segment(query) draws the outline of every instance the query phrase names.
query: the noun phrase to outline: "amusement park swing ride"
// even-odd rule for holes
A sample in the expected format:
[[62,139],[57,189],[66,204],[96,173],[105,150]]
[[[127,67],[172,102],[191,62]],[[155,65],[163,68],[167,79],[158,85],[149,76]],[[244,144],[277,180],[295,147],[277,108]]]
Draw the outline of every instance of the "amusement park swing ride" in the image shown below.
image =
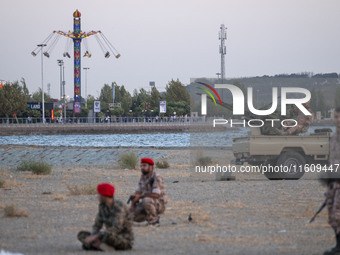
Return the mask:
[[[81,42],[84,42],[85,52],[83,57],[91,58],[92,55],[88,47],[88,43],[87,41],[88,37],[93,36],[95,37],[103,53],[105,58],[109,58],[111,54],[116,58],[120,57],[119,53],[111,43],[100,30],[96,31],[85,32],[81,30],[81,14],[77,9],[73,14],[73,19],[74,23],[73,27],[73,31],[64,32],[59,30],[60,31],[54,31],[40,44],[33,50],[31,54],[35,56],[42,51],[42,52],[45,57],[49,58],[52,52],[59,40],[62,35],[67,38],[64,52],[63,57],[71,58],[69,51],[73,40],[74,56],[74,101],[73,106],[74,114],[79,114],[81,111]],[[43,51],[43,46],[46,46],[46,51]]]

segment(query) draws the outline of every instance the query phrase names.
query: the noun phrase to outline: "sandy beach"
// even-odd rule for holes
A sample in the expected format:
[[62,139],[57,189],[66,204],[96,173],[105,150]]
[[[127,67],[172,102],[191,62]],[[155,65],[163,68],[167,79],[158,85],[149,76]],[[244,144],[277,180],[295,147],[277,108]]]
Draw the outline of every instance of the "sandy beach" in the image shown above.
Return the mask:
[[[143,156],[152,156],[156,160],[165,159],[171,164],[169,169],[156,169],[164,178],[169,201],[166,212],[161,218],[161,225],[158,229],[142,224],[134,224],[135,242],[133,250],[120,253],[129,254],[202,254],[319,254],[333,245],[333,233],[327,222],[325,209],[313,224],[307,223],[322,202],[325,189],[313,176],[306,175],[299,181],[268,181],[261,173],[236,174],[236,181],[216,181],[214,174],[196,173],[190,165],[190,149],[147,149],[139,148],[131,149],[115,148],[117,155],[122,151],[131,150]],[[3,159],[1,165],[0,176],[4,181],[4,187],[0,189],[0,247],[4,250],[26,254],[93,254],[82,250],[76,238],[78,230],[91,229],[97,209],[97,199],[93,192],[98,182],[110,182],[116,186],[116,198],[126,202],[130,194],[134,191],[140,176],[140,170],[120,169],[116,156],[111,162],[96,164],[74,164],[54,165],[50,175],[34,175],[29,172],[17,172],[15,165]],[[17,160],[22,150],[31,151],[40,148],[28,146],[1,146]],[[3,209],[9,205],[13,205],[25,212],[27,217],[5,217]],[[78,195],[69,187],[74,187],[92,194],[86,195]],[[224,151],[228,161],[233,157],[231,151]],[[79,148],[66,148],[75,154]],[[191,212],[193,221],[189,223],[188,216]],[[109,148],[107,154],[113,153]]]

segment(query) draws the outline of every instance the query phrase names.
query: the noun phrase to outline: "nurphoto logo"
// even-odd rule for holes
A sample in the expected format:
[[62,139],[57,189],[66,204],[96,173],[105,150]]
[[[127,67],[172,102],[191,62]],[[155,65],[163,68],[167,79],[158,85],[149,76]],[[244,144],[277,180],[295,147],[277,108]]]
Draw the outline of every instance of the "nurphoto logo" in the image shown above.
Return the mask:
[[[311,94],[308,89],[296,87],[281,87],[281,95],[278,94],[278,87],[272,87],[272,102],[270,108],[266,109],[256,109],[253,100],[253,87],[247,87],[247,105],[251,114],[259,116],[267,116],[274,113],[278,107],[278,100],[280,97],[281,109],[280,107],[281,116],[287,116],[287,105],[295,106],[298,109],[305,115],[311,115],[311,112],[303,105],[311,100]],[[219,94],[217,93],[216,89],[228,89],[231,93],[233,99],[232,110],[233,115],[242,117],[245,113],[245,96],[242,90],[237,86],[229,84],[215,84],[214,87],[205,83],[197,82],[209,89],[215,94],[218,99],[221,106],[223,106],[223,104]],[[265,122],[270,122],[273,127],[275,122],[279,121],[283,127],[293,127],[297,125],[297,121],[294,119],[282,119],[284,120],[270,118],[268,119],[248,119],[247,123],[249,127],[259,127],[263,126]],[[206,93],[200,94],[201,98],[201,115],[207,115],[207,96],[208,94],[216,106],[217,104],[216,99],[210,91],[204,88],[196,87]],[[240,122],[236,122],[232,120],[222,119],[213,119],[213,128],[217,125],[224,125],[230,123],[230,124],[246,126],[246,119]],[[293,93],[302,95],[302,98],[288,98],[288,95]]]

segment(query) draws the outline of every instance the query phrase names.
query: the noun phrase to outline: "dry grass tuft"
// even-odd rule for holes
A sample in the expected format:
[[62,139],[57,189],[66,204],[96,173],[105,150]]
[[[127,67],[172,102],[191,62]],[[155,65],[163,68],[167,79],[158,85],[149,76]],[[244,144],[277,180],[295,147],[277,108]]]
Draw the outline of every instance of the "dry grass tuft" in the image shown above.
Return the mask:
[[60,201],[61,200],[65,200],[68,198],[64,195],[60,194],[56,194],[55,196],[54,194],[54,200]]
[[30,215],[25,210],[15,206],[15,205],[12,204],[7,206],[4,209],[4,216],[7,217],[27,217]]
[[194,164],[201,166],[207,166],[212,164],[212,158],[208,156],[206,156],[204,150],[201,148],[196,151],[195,160]]
[[97,185],[93,184],[74,184],[72,185],[67,185],[67,187],[70,193],[70,195],[93,195],[97,194]]
[[6,180],[2,178],[0,178],[0,188],[6,188],[20,186],[25,186],[25,184],[17,181],[16,179],[8,180],[7,178]]
[[48,164],[42,161],[36,161],[32,160],[28,161],[27,160],[23,160],[17,168],[18,171],[30,171],[34,174],[39,175],[45,175],[50,174],[52,169],[51,165]]
[[5,186],[5,179],[4,181],[1,177],[0,180],[0,188],[4,188]]
[[156,167],[161,169],[165,169],[170,167],[170,166],[167,160],[163,160],[161,161],[157,161],[156,163]]
[[121,153],[119,161],[122,168],[135,169],[136,169],[136,166],[139,160],[137,154],[133,152],[127,152],[122,154]]

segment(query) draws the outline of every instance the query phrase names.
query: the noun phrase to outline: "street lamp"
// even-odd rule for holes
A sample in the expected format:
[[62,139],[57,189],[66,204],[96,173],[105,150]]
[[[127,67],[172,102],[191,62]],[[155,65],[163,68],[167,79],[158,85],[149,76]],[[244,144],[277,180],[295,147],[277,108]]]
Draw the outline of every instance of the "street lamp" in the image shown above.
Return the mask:
[[85,71],[85,106],[87,109],[87,70],[91,69],[89,67],[85,67],[83,68]]
[[63,93],[62,94],[63,90],[62,85],[63,85],[62,74],[62,68],[64,63],[63,60],[59,59],[57,60],[58,64],[59,68],[60,66],[60,100],[62,99]]
[[36,45],[41,48],[41,74],[42,90],[42,106],[43,110],[42,108],[43,114],[42,112],[43,118],[43,123],[45,123],[45,107],[44,102],[45,104],[44,97],[44,90],[43,73],[43,47],[48,46],[45,44],[38,44],[40,45]]
[[217,74],[216,72],[217,78],[219,80],[221,73],[218,72]]
[[57,60],[60,67],[60,99],[63,99],[63,110],[64,114],[63,121],[64,125],[66,122],[66,103],[65,90],[65,86],[64,69],[64,64],[63,60]]

